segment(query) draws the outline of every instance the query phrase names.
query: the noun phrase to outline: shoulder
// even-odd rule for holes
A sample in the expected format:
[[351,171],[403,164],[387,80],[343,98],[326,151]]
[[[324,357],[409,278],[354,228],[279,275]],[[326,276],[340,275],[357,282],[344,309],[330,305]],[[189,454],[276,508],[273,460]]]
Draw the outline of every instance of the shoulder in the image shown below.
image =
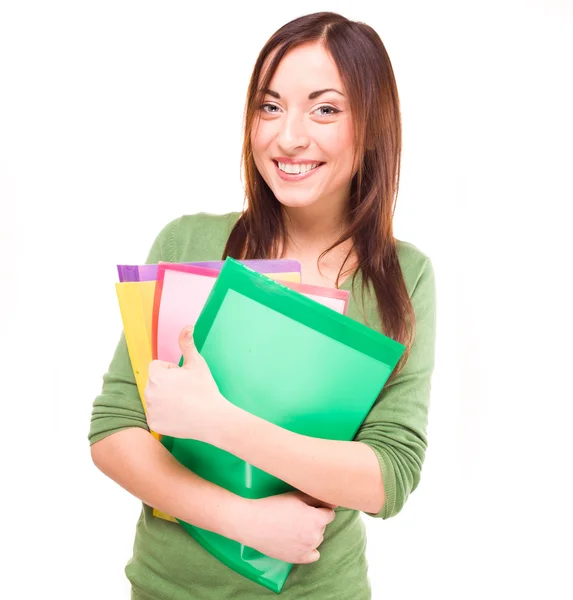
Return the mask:
[[398,258],[404,279],[410,296],[419,285],[421,280],[433,279],[434,275],[433,266],[432,262],[428,254],[417,246],[410,242],[396,239],[396,246]]
[[174,261],[212,260],[220,257],[223,251],[231,230],[242,213],[238,212],[232,212],[221,214],[217,214],[206,212],[201,212],[193,214],[183,215],[166,226],[170,227],[173,238],[173,249]]
[[231,212],[222,214],[218,214],[206,212],[201,212],[197,213],[183,215],[177,219],[178,227],[179,231],[184,233],[189,231],[202,230],[217,231],[221,230],[230,231],[237,220],[242,213],[238,212]]
[[430,260],[429,256],[417,246],[410,242],[402,240],[396,239],[396,246],[399,260],[402,268],[410,270],[422,269],[426,262]]

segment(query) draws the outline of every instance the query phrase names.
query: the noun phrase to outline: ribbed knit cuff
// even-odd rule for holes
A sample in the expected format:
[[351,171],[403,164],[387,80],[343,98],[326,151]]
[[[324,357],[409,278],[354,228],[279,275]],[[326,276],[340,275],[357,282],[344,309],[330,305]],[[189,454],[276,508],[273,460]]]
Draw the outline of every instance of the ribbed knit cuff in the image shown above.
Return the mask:
[[396,480],[395,473],[392,462],[385,451],[381,450],[374,445],[368,444],[372,448],[378,459],[381,471],[383,484],[385,493],[385,501],[381,510],[377,513],[373,513],[365,512],[365,514],[373,518],[380,518],[385,519],[389,517],[394,516],[396,504]]

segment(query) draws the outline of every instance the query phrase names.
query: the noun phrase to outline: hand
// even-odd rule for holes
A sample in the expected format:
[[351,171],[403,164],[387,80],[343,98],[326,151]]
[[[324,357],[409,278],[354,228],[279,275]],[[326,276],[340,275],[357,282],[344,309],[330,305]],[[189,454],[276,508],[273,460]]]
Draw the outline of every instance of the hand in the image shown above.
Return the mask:
[[253,509],[245,544],[268,556],[294,564],[307,564],[319,560],[320,554],[317,549],[323,541],[326,526],[333,521],[336,515],[334,511],[335,506],[318,500],[298,491],[294,491],[251,501]]
[[182,367],[170,362],[155,360],[150,363],[148,380],[144,393],[146,404],[147,421],[150,428],[157,433],[179,438],[195,439],[208,442],[215,428],[220,427],[231,404],[222,396],[211,374],[208,366],[195,347],[192,326],[182,329],[179,339],[179,345],[184,358],[184,363]]

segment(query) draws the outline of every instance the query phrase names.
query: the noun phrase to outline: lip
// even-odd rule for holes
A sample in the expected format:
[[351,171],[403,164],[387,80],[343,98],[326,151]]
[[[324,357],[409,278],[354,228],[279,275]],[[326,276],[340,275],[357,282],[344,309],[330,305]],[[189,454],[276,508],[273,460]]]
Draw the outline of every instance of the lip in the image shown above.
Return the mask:
[[307,159],[298,158],[297,160],[292,158],[279,156],[280,157],[273,157],[272,160],[283,163],[292,164],[309,164],[322,163],[323,161]]
[[[325,163],[320,161],[309,161],[288,159],[286,160],[281,157],[278,159],[273,159],[273,163],[276,171],[281,179],[288,181],[300,181],[308,178],[320,170]],[[280,169],[278,165],[278,161],[283,162],[290,164],[312,164],[318,162],[320,163],[319,166],[303,174],[289,174],[284,172]]]

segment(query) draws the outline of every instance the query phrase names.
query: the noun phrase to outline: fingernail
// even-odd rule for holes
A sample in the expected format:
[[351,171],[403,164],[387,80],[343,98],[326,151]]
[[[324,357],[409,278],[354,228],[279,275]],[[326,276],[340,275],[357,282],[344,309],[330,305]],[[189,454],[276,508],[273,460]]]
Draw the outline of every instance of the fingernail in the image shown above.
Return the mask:
[[191,328],[187,328],[185,335],[186,339],[192,339],[193,337],[193,328],[189,327]]

